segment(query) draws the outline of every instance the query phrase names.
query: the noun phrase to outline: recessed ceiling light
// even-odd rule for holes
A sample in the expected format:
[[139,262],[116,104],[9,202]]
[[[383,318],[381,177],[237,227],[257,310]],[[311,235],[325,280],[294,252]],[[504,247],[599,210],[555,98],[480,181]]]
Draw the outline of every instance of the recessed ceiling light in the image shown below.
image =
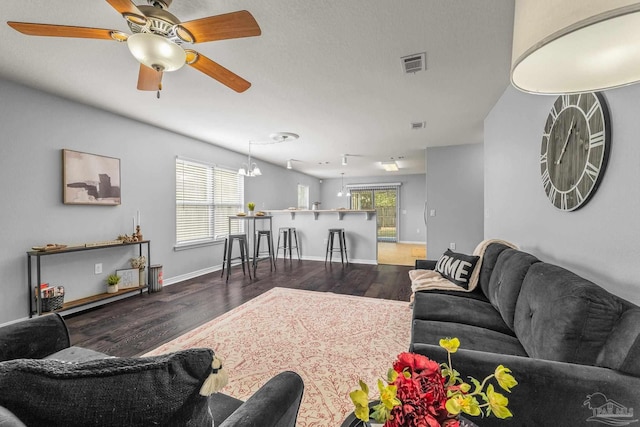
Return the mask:
[[395,172],[399,170],[397,163],[394,161],[387,161],[385,162],[381,162],[381,165],[385,171],[390,172]]

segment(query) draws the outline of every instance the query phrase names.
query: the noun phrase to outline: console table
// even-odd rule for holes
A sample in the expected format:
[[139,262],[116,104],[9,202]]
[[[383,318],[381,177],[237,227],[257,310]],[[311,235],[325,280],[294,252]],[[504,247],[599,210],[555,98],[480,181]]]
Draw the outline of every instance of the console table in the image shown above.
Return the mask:
[[[42,297],[40,284],[42,283],[41,258],[47,256],[100,249],[127,247],[137,245],[139,249],[139,255],[143,256],[143,245],[146,245],[147,253],[146,257],[147,265],[151,265],[150,258],[150,240],[145,240],[138,242],[100,245],[80,246],[68,247],[61,249],[42,251],[27,251],[28,276],[29,318],[35,314],[42,315]],[[54,311],[59,312],[109,299],[117,296],[134,292],[140,292],[141,295],[143,290],[147,288],[147,284],[143,284],[138,287],[123,289],[115,293],[102,293],[79,299],[70,301],[64,303],[63,307]],[[34,257],[36,261],[36,284],[33,283],[32,266],[32,260]],[[33,301],[34,287],[37,287],[38,296],[35,311]]]

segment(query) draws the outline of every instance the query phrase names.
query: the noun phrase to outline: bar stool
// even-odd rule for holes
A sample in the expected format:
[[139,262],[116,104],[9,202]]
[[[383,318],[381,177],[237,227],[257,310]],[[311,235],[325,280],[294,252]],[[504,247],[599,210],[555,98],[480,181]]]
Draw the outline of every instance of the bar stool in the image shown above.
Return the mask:
[[[346,241],[346,236],[345,232],[343,228],[331,228],[328,235],[326,251],[325,258],[325,265],[327,261],[328,256],[330,263],[332,259],[332,254],[335,252],[340,252],[341,256],[341,261],[343,265],[346,259],[347,266],[348,264],[347,250]],[[339,243],[339,248],[337,249],[334,248],[334,238],[337,236]]]
[[[228,238],[225,239],[224,252],[222,267],[221,277],[223,277],[225,269],[225,263],[227,272],[226,278],[226,282],[228,282],[232,260],[240,259],[243,270],[243,274],[246,275],[245,268],[245,263],[250,263],[247,239],[246,234],[229,234]],[[233,242],[238,240],[240,252],[240,257],[231,258],[233,247]],[[249,276],[252,280],[251,272],[251,268],[249,265]]]
[[[256,270],[258,262],[262,260],[269,259],[270,261],[270,271],[277,269],[273,252],[273,242],[270,230],[258,230],[256,234],[256,245],[253,263],[254,273],[254,277],[256,274]],[[267,257],[259,257],[262,255],[266,255],[266,253],[261,254],[260,249],[260,244],[263,236],[267,238],[268,259]]]
[[[295,227],[280,227],[276,252],[276,257],[277,259],[279,249],[283,247],[283,255],[286,259],[287,247],[289,250],[289,256],[291,261],[292,255],[292,249],[295,248],[297,252],[298,260],[300,260],[300,255],[298,247],[298,243],[297,232]],[[283,246],[280,245],[280,240],[283,236]],[[292,245],[293,239],[295,237],[295,246]]]

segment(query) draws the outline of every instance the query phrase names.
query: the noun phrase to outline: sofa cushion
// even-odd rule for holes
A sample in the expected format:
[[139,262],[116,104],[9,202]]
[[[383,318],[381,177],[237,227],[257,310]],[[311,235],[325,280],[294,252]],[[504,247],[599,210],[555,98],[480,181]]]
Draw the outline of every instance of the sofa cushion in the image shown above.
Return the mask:
[[55,360],[18,359],[0,363],[0,403],[28,425],[93,426],[117,425],[138,426],[161,425],[201,426],[211,425],[212,419],[208,406],[208,398],[199,394],[200,388],[211,371],[213,352],[208,349],[191,349],[159,356],[138,358],[110,358],[79,363]]
[[45,359],[52,359],[69,362],[84,362],[92,360],[96,360],[113,357],[97,351],[85,348],[74,346],[72,346],[54,353],[46,357]]
[[463,296],[418,292],[415,296],[413,314],[413,319],[430,320],[444,322],[453,322],[476,326],[484,328],[514,336],[513,331],[507,326],[498,312],[488,301],[483,301]]
[[423,344],[439,345],[439,339],[446,337],[458,337],[461,343],[461,348],[473,350],[522,356],[527,356],[526,352],[516,337],[476,326],[450,322],[443,322],[427,320],[414,319],[412,325],[412,335],[410,351],[413,351],[414,345]]
[[509,248],[501,252],[498,257],[489,282],[486,295],[489,300],[498,311],[509,328],[513,329],[515,312],[517,299],[525,276],[530,266],[535,263],[540,262],[537,258],[530,254]]
[[435,270],[451,282],[465,289],[469,289],[469,281],[480,257],[458,253],[457,253],[447,249],[438,261],[435,267]]
[[490,279],[496,264],[498,257],[502,251],[509,249],[509,246],[499,243],[492,243],[485,250],[480,267],[480,272],[478,281],[478,285],[482,290],[485,295],[487,296]]
[[607,340],[597,359],[597,366],[606,367],[640,377],[640,308],[635,307],[625,311]]
[[599,354],[625,308],[622,300],[589,281],[580,277],[573,273],[560,267],[541,262],[531,265],[523,282],[516,306],[514,329],[523,346],[531,357],[564,362],[594,365]]

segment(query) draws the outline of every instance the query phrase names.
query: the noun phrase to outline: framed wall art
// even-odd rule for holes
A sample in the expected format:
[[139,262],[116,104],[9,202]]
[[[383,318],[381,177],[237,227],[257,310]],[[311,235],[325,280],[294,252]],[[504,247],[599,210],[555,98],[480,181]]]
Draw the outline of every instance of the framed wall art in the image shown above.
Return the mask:
[[134,288],[140,286],[139,282],[140,280],[140,270],[136,268],[132,268],[130,269],[124,269],[116,270],[116,275],[120,277],[120,281],[118,285],[118,289],[123,289]]
[[120,159],[70,150],[62,149],[63,161],[63,204],[96,205],[104,205],[113,206],[121,204],[121,186]]

